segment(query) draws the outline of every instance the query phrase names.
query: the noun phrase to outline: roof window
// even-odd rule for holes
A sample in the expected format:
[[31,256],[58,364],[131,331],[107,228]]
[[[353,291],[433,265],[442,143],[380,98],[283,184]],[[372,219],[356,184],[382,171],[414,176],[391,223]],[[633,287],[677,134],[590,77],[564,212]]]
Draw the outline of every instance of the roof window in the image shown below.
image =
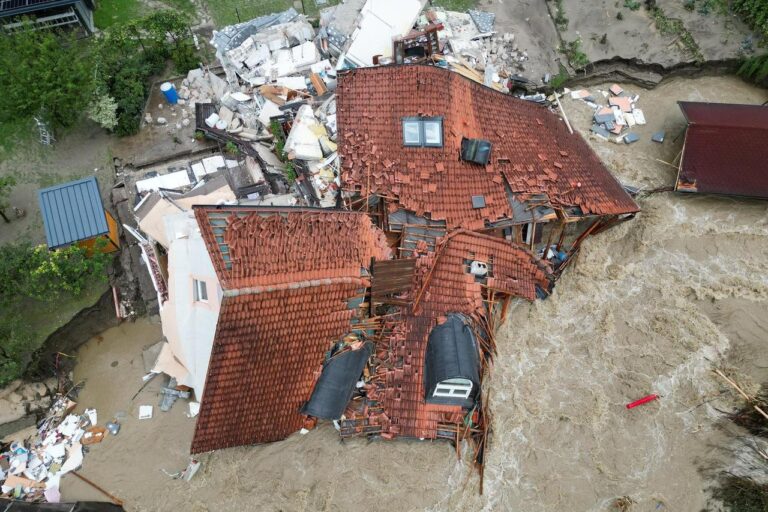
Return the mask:
[[402,119],[403,133],[403,145],[409,147],[443,147],[443,117],[407,117]]

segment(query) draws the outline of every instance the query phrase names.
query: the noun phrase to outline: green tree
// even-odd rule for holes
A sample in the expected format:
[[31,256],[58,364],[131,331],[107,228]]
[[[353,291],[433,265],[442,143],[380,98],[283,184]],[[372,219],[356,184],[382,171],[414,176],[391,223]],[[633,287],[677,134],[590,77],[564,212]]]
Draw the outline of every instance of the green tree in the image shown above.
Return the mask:
[[0,33],[0,114],[0,120],[38,115],[43,111],[54,126],[67,127],[80,119],[90,99],[94,83],[90,39],[78,39],[74,33],[36,30],[29,29],[10,33]]
[[100,251],[107,242],[99,239],[91,252],[82,247],[74,245],[50,252],[45,245],[34,246],[27,244],[8,244],[0,247],[0,305],[8,305],[23,297],[44,301],[52,301],[64,296],[79,296],[93,277],[106,278],[106,267],[113,256]]
[[141,115],[148,96],[151,78],[164,70],[168,59],[173,61],[178,72],[184,73],[198,65],[199,58],[185,16],[172,11],[158,11],[148,16],[110,27],[99,41],[95,55],[98,87],[116,100],[116,125],[115,132],[119,135],[130,135],[138,132],[141,124]]
[[6,215],[4,211],[9,206],[8,199],[10,192],[11,188],[16,184],[15,178],[8,176],[10,177],[0,177],[0,215],[6,223],[10,223],[10,221]]

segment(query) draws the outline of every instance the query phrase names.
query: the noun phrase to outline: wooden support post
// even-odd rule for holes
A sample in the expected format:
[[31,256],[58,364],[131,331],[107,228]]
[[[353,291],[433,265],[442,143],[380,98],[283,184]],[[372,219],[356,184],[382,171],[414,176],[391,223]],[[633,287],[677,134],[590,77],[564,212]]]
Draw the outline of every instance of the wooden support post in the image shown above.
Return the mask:
[[125,503],[120,499],[111,494],[87,478],[81,475],[75,471],[71,471],[71,474],[75,476],[106,496],[115,504],[121,506]]
[[567,224],[563,221],[561,221],[561,231],[556,248],[558,252],[560,251],[564,242],[567,226]]

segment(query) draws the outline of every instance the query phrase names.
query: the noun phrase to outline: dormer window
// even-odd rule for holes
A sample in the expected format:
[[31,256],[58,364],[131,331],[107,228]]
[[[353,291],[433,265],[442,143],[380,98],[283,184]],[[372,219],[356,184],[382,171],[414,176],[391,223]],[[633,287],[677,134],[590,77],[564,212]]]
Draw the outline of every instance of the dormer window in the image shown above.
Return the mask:
[[407,117],[402,119],[403,131],[403,145],[409,147],[443,147],[443,117]]

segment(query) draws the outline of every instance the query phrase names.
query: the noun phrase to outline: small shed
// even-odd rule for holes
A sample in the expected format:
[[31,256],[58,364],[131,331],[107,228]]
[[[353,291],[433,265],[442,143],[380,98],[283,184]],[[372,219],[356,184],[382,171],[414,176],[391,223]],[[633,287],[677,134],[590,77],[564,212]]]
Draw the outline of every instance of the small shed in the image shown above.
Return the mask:
[[39,190],[38,195],[49,250],[76,244],[91,250],[95,245],[97,240],[102,239],[107,242],[101,250],[105,252],[112,252],[119,249],[119,236],[117,223],[110,213],[104,209],[96,177],[91,177]]
[[765,143],[768,133],[768,106],[693,102],[680,101],[679,105],[688,123],[675,188],[676,192],[716,194],[768,199],[768,169],[765,164],[768,159],[768,147]]
[[461,315],[453,314],[448,317],[447,321],[433,328],[429,336],[426,352],[424,373],[425,377],[425,402],[430,403],[470,407],[474,405],[480,390],[480,368],[479,351],[473,330],[466,323]]

